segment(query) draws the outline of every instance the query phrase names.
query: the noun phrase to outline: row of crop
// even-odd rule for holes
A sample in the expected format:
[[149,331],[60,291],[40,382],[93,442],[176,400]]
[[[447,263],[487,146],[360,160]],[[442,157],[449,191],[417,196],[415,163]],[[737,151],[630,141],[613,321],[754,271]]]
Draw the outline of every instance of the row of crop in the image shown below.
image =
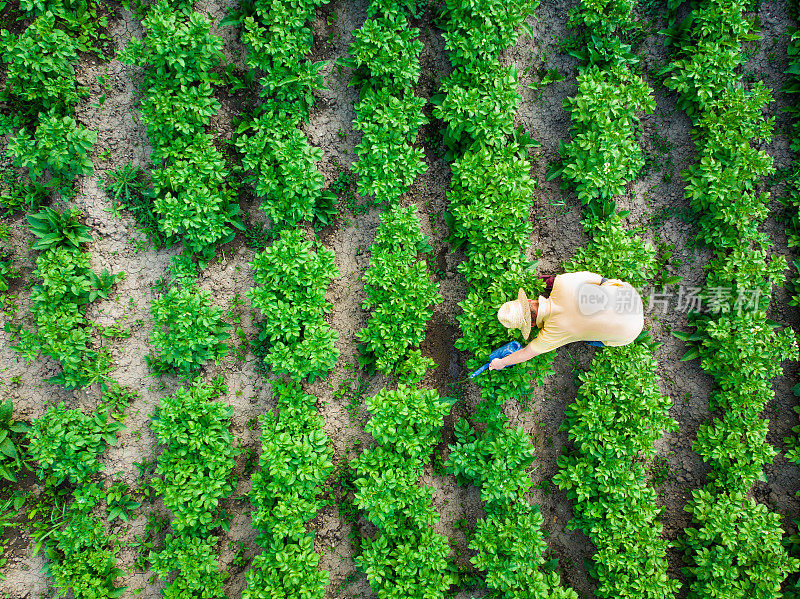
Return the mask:
[[214,253],[216,243],[232,240],[235,227],[241,227],[238,216],[239,208],[229,184],[230,173],[223,155],[214,145],[213,136],[205,131],[210,119],[220,109],[220,103],[213,97],[214,86],[220,83],[219,76],[212,71],[223,61],[221,37],[210,33],[211,21],[191,11],[191,3],[180,0],[161,0],[149,9],[142,23],[146,34],[142,39],[134,38],[120,55],[121,61],[144,68],[141,90],[140,109],[152,147],[152,209],[157,217],[159,229],[170,239],[182,241],[186,251],[210,258]]
[[23,3],[18,19],[33,19],[19,36],[4,30],[0,31],[0,48],[3,62],[8,64],[5,87],[0,93],[0,97],[12,109],[0,117],[0,133],[9,136],[6,152],[14,167],[19,167],[24,174],[8,173],[9,190],[0,197],[0,206],[12,210],[23,207],[37,207],[48,200],[51,190],[64,199],[74,196],[74,181],[77,176],[92,174],[93,168],[89,154],[96,140],[96,133],[77,123],[74,117],[75,106],[88,94],[88,89],[77,85],[75,71],[79,52],[101,52],[95,45],[100,35],[98,28],[106,26],[105,19],[97,19],[95,2],[90,2],[80,10],[81,18],[76,20],[76,12],[61,4]]
[[[44,484],[43,491],[32,504],[27,513],[35,543],[34,553],[43,552],[47,560],[45,570],[52,578],[56,589],[65,594],[71,591],[75,599],[106,598],[112,599],[123,595],[125,588],[115,586],[116,579],[124,573],[117,566],[118,543],[116,537],[108,534],[99,514],[103,505],[110,521],[121,512],[115,500],[113,485],[106,490],[96,476],[101,470],[100,457],[108,445],[116,444],[116,433],[125,428],[122,422],[124,409],[134,396],[116,384],[104,387],[102,403],[88,416],[78,409],[67,409],[64,403],[49,406],[43,416],[32,421],[26,458],[35,464],[37,474]],[[128,501],[122,510],[133,509],[139,505]]]
[[[787,193],[786,204],[790,211],[786,232],[789,247],[800,247],[800,120],[798,116],[799,111],[795,103],[788,108],[794,119],[790,126],[790,148],[794,153],[794,157],[787,180]],[[791,34],[787,50],[790,63],[786,74],[790,75],[789,80],[782,90],[793,98],[800,92],[800,29],[795,29]],[[784,457],[800,467],[800,426],[795,426],[792,430],[795,436],[783,438],[788,448]],[[788,599],[798,599],[800,595],[800,574],[796,571],[789,575],[788,580],[784,587],[783,598]],[[783,539],[792,557],[800,558],[800,534],[793,534]],[[800,306],[800,273],[788,285],[791,292],[790,306]],[[796,1],[791,4],[796,16],[800,13],[800,5]],[[794,385],[794,396],[800,396],[800,386]],[[795,270],[800,271],[800,260],[794,260]],[[794,411],[800,414],[800,406],[795,406]],[[800,521],[795,518],[794,523],[796,527],[800,525]]]
[[241,38],[248,50],[247,62],[251,70],[264,73],[259,80],[262,102],[250,119],[243,119],[235,143],[242,156],[243,167],[279,239],[253,260],[256,287],[249,292],[253,307],[260,311],[258,350],[267,370],[288,375],[296,381],[307,378],[309,382],[326,375],[337,362],[339,351],[335,346],[338,336],[323,318],[333,308],[325,299],[326,288],[337,274],[333,253],[317,241],[305,241],[301,230],[294,227],[299,221],[321,216],[330,199],[323,190],[323,177],[315,165],[322,157],[322,151],[309,145],[298,124],[309,119],[314,89],[322,86],[322,62],[312,63],[305,58],[313,41],[310,23],[314,21],[316,8],[326,2],[317,0],[302,3],[268,2],[258,0],[233,13],[227,22],[241,26]]
[[252,185],[270,222],[278,229],[315,218],[325,224],[332,213],[335,196],[323,190],[324,178],[315,164],[322,159],[322,150],[309,144],[299,125],[309,120],[313,99],[313,90],[323,86],[321,71],[325,63],[321,61],[313,63],[306,59],[313,40],[310,24],[314,21],[316,9],[329,0],[306,0],[299,2],[257,0],[251,3],[244,3],[223,22],[241,27],[241,39],[247,50],[246,61],[251,73],[261,72],[259,93],[261,101],[253,113],[245,116],[237,129],[234,144],[241,156],[244,181]]
[[[446,2],[443,36],[455,71],[441,82],[444,95],[436,99],[435,115],[446,122],[445,138],[455,159],[449,201],[451,240],[455,246],[464,244],[466,259],[459,268],[471,286],[459,317],[462,335],[455,346],[475,356],[468,360],[468,370],[485,362],[492,349],[507,342],[513,334],[496,320],[497,306],[515,297],[520,286],[532,294],[544,289],[525,256],[530,230],[528,219],[534,185],[525,147],[535,142],[512,126],[519,100],[515,68],[499,66],[499,53],[517,41],[519,28],[535,3],[486,0],[475,3]],[[528,470],[535,457],[531,441],[521,428],[507,427],[502,404],[515,397],[526,397],[532,385],[551,371],[552,354],[499,372],[487,371],[477,379],[483,399],[474,417],[486,427],[472,427],[464,420],[456,424],[456,446],[452,446],[447,465],[460,482],[467,481],[479,486],[487,517],[481,521],[469,546],[477,552],[472,564],[486,572],[486,585],[496,594],[506,597],[541,596],[576,598],[574,590],[561,588],[559,574],[548,567],[540,513],[522,495],[532,485]]]
[[[33,19],[20,35],[1,31],[2,61],[8,64],[5,87],[0,94],[11,110],[0,116],[0,131],[9,136],[6,152],[17,171],[4,171],[4,180],[8,187],[0,199],[0,205],[7,210],[39,207],[54,194],[61,199],[73,198],[75,178],[93,173],[90,155],[97,134],[74,120],[75,106],[88,95],[88,89],[77,85],[75,71],[79,52],[103,53],[98,46],[106,20],[97,16],[97,2],[88,2],[77,8],[65,3],[22,3],[19,19]],[[90,416],[61,404],[48,406],[44,414],[33,422],[24,459],[12,440],[12,433],[22,430],[12,421],[10,404],[3,411],[3,443],[0,450],[18,466],[25,461],[35,465],[45,489],[26,511],[37,552],[42,550],[46,558],[45,572],[51,576],[56,589],[80,599],[92,597],[120,597],[125,590],[114,585],[122,572],[117,566],[118,545],[95,512],[103,503],[111,520],[117,508],[110,488],[107,493],[95,477],[100,470],[99,456],[122,428],[120,408],[132,397],[120,387],[103,385],[104,402]],[[81,247],[92,240],[76,209],[58,211],[47,208],[27,217],[36,240],[32,248],[39,251],[33,276],[42,282],[32,287],[30,312],[35,329],[8,322],[5,328],[19,340],[15,348],[28,362],[42,354],[59,362],[63,371],[48,380],[72,389],[108,380],[112,362],[107,349],[91,349],[94,327],[86,317],[87,305],[99,296],[105,297],[113,285],[124,273],[113,276],[104,271],[99,276],[89,268],[90,255]],[[3,465],[3,477],[14,479],[14,474]],[[0,282],[2,293],[8,289],[6,280]]]
[[171,531],[166,537],[164,547],[149,554],[148,558],[155,573],[168,583],[164,592],[165,597],[203,597],[214,598],[223,597],[222,584],[228,574],[218,571],[218,561],[214,548],[217,540],[212,530],[227,523],[218,519],[217,509],[220,502],[234,490],[234,483],[231,475],[238,452],[229,429],[233,408],[222,402],[211,400],[227,390],[219,377],[210,383],[195,381],[190,385],[179,387],[173,395],[163,398],[151,417],[151,427],[163,449],[158,456],[155,474],[150,483],[153,491],[162,497],[166,508],[172,511]]
[[362,306],[373,309],[366,328],[360,331],[362,359],[381,372],[395,375],[402,381],[395,390],[385,388],[365,402],[372,417],[365,427],[377,444],[364,451],[351,465],[356,471],[356,492],[354,503],[379,530],[375,538],[364,538],[356,563],[365,573],[377,597],[443,598],[454,581],[448,570],[449,547],[445,538],[432,528],[439,517],[431,504],[433,488],[418,483],[451,405],[434,391],[415,387],[434,362],[412,347],[422,341],[433,303],[440,300],[436,284],[430,280],[426,262],[416,258],[428,241],[420,234],[416,206],[406,208],[393,207],[382,216],[368,269],[364,276],[367,298]]
[[[4,171],[3,176],[8,187],[0,202],[7,210],[37,206],[47,201],[52,190],[62,199],[73,197],[75,177],[93,173],[90,153],[97,134],[78,124],[73,116],[76,105],[88,95],[88,89],[77,85],[75,70],[79,52],[91,52],[103,57],[101,29],[107,26],[106,18],[97,16],[97,2],[89,1],[78,7],[60,3],[21,3],[17,20],[31,19],[30,23],[20,35],[0,30],[3,62],[7,63],[6,84],[0,96],[12,109],[0,116],[0,132],[9,136],[7,150],[12,164],[25,174]],[[125,274],[111,276],[105,270],[99,277],[89,267],[89,255],[81,249],[82,244],[92,241],[87,228],[80,223],[78,210],[57,211],[47,208],[29,216],[31,230],[37,238],[32,249],[43,251],[37,258],[34,276],[43,282],[33,287],[31,298],[31,315],[37,329],[32,332],[8,322],[5,329],[20,338],[16,348],[29,362],[41,353],[60,362],[63,371],[49,380],[73,389],[106,379],[110,370],[110,355],[104,350],[89,349],[93,328],[86,318],[86,305],[99,296],[105,297],[116,280]],[[10,270],[10,263],[4,263],[0,270]],[[0,281],[0,288],[7,289],[7,283]]]
[[[422,114],[423,99],[415,96],[413,90],[420,76],[419,56],[422,48],[418,29],[409,27],[408,21],[417,9],[414,4],[375,1],[369,4],[365,23],[353,33],[355,39],[342,63],[353,69],[351,84],[360,87],[354,129],[363,131],[361,143],[356,147],[357,159],[353,170],[359,175],[358,190],[363,195],[374,195],[377,201],[394,203],[426,169],[420,148],[412,148],[420,127],[428,122]],[[362,365],[368,364],[385,374],[401,367],[409,347],[419,344],[423,338],[425,324],[430,317],[430,306],[436,298],[435,286],[429,281],[425,264],[413,261],[426,243],[419,231],[419,223],[413,207],[404,210],[396,207],[383,216],[371,254],[370,266],[365,275],[367,298],[362,307],[373,310],[367,327],[360,332]],[[391,315],[396,309],[401,311],[394,320]],[[420,363],[418,368],[423,372],[428,365]]]
[[385,388],[365,401],[371,417],[365,428],[377,443],[364,451],[351,464],[356,470],[356,491],[354,504],[365,513],[366,519],[377,527],[378,531],[374,539],[365,537],[355,563],[366,573],[372,589],[380,599],[388,599],[398,597],[443,599],[454,580],[448,569],[449,546],[446,538],[432,528],[439,517],[432,505],[433,487],[419,484],[424,466],[438,440],[444,417],[450,409],[450,403],[439,397],[435,390],[422,389],[400,382],[395,390]]
[[98,297],[106,297],[111,288],[124,274],[111,275],[105,270],[99,276],[89,268],[90,255],[82,249],[82,245],[91,241],[87,226],[80,223],[78,209],[70,209],[62,213],[47,208],[28,217],[32,232],[37,239],[33,246],[34,250],[42,250],[37,259],[33,276],[42,282],[32,287],[30,312],[36,327],[35,331],[7,322],[5,328],[18,338],[18,344],[13,347],[29,362],[41,354],[57,360],[62,368],[62,372],[50,378],[50,382],[61,384],[70,390],[108,379],[112,358],[106,349],[95,350],[90,348],[94,328],[86,316],[86,306]]
[[[170,243],[181,241],[184,252],[171,260],[165,292],[150,303],[154,328],[150,337],[156,355],[146,359],[154,373],[175,372],[185,376],[196,374],[209,359],[218,360],[227,353],[228,324],[222,321],[222,309],[213,305],[210,292],[199,289],[197,256],[203,265],[214,255],[217,243],[229,241],[241,225],[226,160],[206,128],[221,106],[212,94],[220,79],[213,71],[223,61],[221,37],[211,33],[211,21],[191,11],[191,2],[162,0],[146,8],[143,24],[145,36],[133,39],[120,55],[121,61],[144,68],[139,105],[152,147],[151,187],[140,207]],[[214,529],[228,524],[218,518],[218,504],[233,491],[232,471],[237,453],[229,430],[232,407],[212,400],[226,390],[222,379],[207,384],[197,380],[163,399],[152,415],[151,426],[162,449],[158,456],[156,470],[150,484],[152,491],[163,498],[165,507],[172,512],[171,528],[164,545],[145,556],[153,571],[167,583],[164,593],[166,597],[224,597],[222,584],[227,575],[219,571]],[[117,182],[132,179],[116,174]]]
[[273,394],[277,400],[278,414],[269,411],[261,417],[262,441],[261,470],[254,474],[250,497],[254,507],[253,524],[260,532],[257,542],[264,552],[254,560],[252,570],[246,574],[248,585],[242,596],[246,599],[273,597],[277,594],[321,598],[328,580],[327,572],[317,570],[319,555],[314,552],[313,534],[306,534],[305,524],[315,517],[320,505],[316,498],[332,468],[330,442],[323,429],[323,422],[314,409],[315,398],[302,392],[298,382],[326,376],[336,363],[339,351],[335,346],[338,335],[324,320],[324,316],[333,306],[325,300],[325,290],[337,272],[331,251],[314,242],[304,241],[300,230],[286,230],[271,246],[257,255],[252,263],[256,286],[249,293],[252,306],[260,311],[263,317],[259,324],[258,354],[263,361],[265,373],[286,374],[297,383],[273,383]]
[[252,263],[256,286],[248,292],[253,307],[260,311],[263,319],[257,323],[259,328],[258,351],[268,371],[278,374],[287,374],[296,381],[307,378],[309,382],[326,375],[335,365],[340,351],[334,346],[339,334],[324,320],[333,305],[325,300],[326,287],[338,273],[334,263],[334,253],[317,242],[304,241],[300,230],[287,230],[269,247],[257,255]]
[[223,309],[213,304],[210,290],[199,289],[198,268],[190,256],[184,254],[173,257],[169,267],[169,282],[164,293],[151,302],[151,314],[154,328],[150,336],[150,341],[156,351],[155,356],[146,356],[145,360],[153,372],[159,374],[172,372],[184,375],[195,374],[210,360],[217,362],[226,355],[229,349],[226,341],[230,336],[231,325],[222,321]]
[[314,535],[306,532],[305,524],[315,517],[321,505],[316,498],[332,469],[332,452],[329,440],[323,429],[323,420],[315,411],[315,398],[300,389],[299,382],[326,376],[336,363],[339,351],[335,346],[338,335],[323,319],[333,306],[325,300],[325,289],[337,273],[332,252],[316,242],[304,241],[300,230],[285,230],[273,244],[257,255],[252,263],[256,286],[249,293],[252,306],[261,312],[263,318],[259,323],[258,353],[264,365],[263,371],[289,375],[296,383],[272,383],[278,411],[265,413],[260,419],[262,430],[262,452],[259,464],[261,468],[253,476],[250,498],[254,507],[253,526],[260,531],[256,541],[264,551],[255,558],[252,569],[246,573],[248,585],[243,594],[244,599],[266,598],[280,595],[322,598],[328,579],[327,572],[317,570],[320,557],[314,550]]
[[414,380],[420,380],[427,369],[434,366],[432,359],[423,357],[419,349],[414,349],[423,341],[427,322],[432,314],[432,305],[442,301],[436,283],[430,280],[426,260],[418,258],[419,253],[431,249],[421,232],[415,205],[406,208],[393,207],[382,216],[375,243],[371,248],[370,264],[364,276],[366,297],[361,307],[372,310],[366,327],[359,332],[361,358],[360,365],[371,367],[380,372]]
[[252,306],[261,313],[257,351],[264,373],[285,374],[296,382],[272,382],[277,409],[260,416],[262,449],[258,471],[253,475],[250,499],[253,506],[253,525],[259,532],[256,542],[263,550],[245,576],[247,581],[244,599],[290,596],[322,598],[329,576],[318,568],[320,556],[314,549],[314,535],[305,528],[323,505],[317,498],[333,467],[331,445],[315,407],[316,398],[302,391],[299,384],[305,378],[309,383],[328,374],[338,360],[337,334],[324,319],[333,306],[325,300],[326,289],[337,273],[333,253],[316,240],[306,241],[297,223],[314,219],[325,225],[334,212],[335,195],[323,190],[324,178],[315,165],[322,159],[322,149],[311,146],[299,125],[309,121],[314,89],[322,87],[322,62],[311,63],[306,57],[314,40],[310,26],[318,8],[328,0],[294,2],[257,0],[235,9],[225,22],[240,27],[250,74],[260,73],[260,104],[237,128],[234,144],[242,159],[243,180],[252,186],[271,225],[274,242],[253,259],[255,287],[248,292]]
[[427,168],[424,163],[422,149],[413,147],[420,128],[428,122],[422,111],[425,100],[414,95],[413,88],[420,76],[419,54],[423,48],[418,29],[409,27],[408,20],[414,11],[415,4],[380,1],[370,2],[367,12],[368,18],[360,28],[354,32],[354,40],[343,63],[355,70],[351,84],[361,86],[359,98],[355,106],[356,118],[353,128],[362,132],[361,142],[356,146],[357,160],[352,169],[359,175],[358,190],[361,195],[373,195],[378,202],[395,202]]
[[420,127],[428,122],[422,111],[424,100],[414,95],[413,88],[420,76],[419,56],[422,48],[418,29],[409,27],[408,20],[417,13],[414,3],[374,1],[369,4],[366,21],[354,34],[354,40],[343,63],[353,69],[352,85],[360,86],[354,129],[362,130],[362,138],[356,149],[357,159],[352,170],[359,175],[358,190],[363,195],[373,195],[379,203],[388,202],[392,207],[382,218],[371,253],[370,265],[364,277],[367,298],[363,304],[364,309],[372,310],[367,326],[359,332],[360,365],[387,374],[392,372],[419,379],[432,364],[413,348],[423,341],[426,324],[432,313],[431,305],[442,300],[434,283],[429,280],[426,260],[418,260],[418,254],[431,249],[420,232],[420,225],[415,206],[401,208],[395,205],[399,198],[426,169],[421,148],[413,148]]
[[329,439],[323,429],[323,420],[316,412],[314,397],[303,392],[297,383],[278,383],[272,387],[278,410],[265,412],[260,418],[262,451],[259,461],[260,470],[253,474],[250,498],[253,505],[253,526],[260,532],[255,542],[265,550],[254,559],[252,567],[246,574],[247,586],[242,595],[243,599],[265,599],[282,596],[322,599],[328,580],[328,573],[317,569],[321,557],[314,550],[314,533],[306,531],[306,524],[315,517],[322,504],[317,498],[322,493],[322,485],[333,470],[333,453]]
[[[697,332],[681,336],[692,344],[686,358],[700,357],[702,368],[715,379],[710,404],[720,415],[701,425],[694,448],[711,467],[706,486],[695,491],[687,507],[696,528],[688,529],[684,545],[692,597],[765,596],[777,593],[788,572],[799,565],[781,546],[780,516],[747,495],[756,480],[763,479],[763,465],[772,461],[775,451],[767,441],[768,425],[759,415],[773,396],[770,379],[781,373],[781,360],[797,357],[797,342],[791,329],[780,329],[766,317],[773,288],[783,283],[786,260],[780,255],[767,260],[770,248],[769,235],[758,230],[767,214],[768,194],[755,191],[761,177],[773,172],[772,158],[755,146],[770,141],[775,118],[763,118],[762,109],[773,98],[762,82],[745,86],[738,68],[744,61],[741,43],[755,38],[753,20],[744,16],[748,5],[740,0],[705,0],[671,32],[677,57],[665,69],[665,86],[679,93],[680,103],[692,119],[699,160],[684,172],[685,194],[698,215],[699,239],[714,250],[702,296],[704,300],[714,297],[714,309],[709,313],[695,314],[692,323]],[[720,299],[718,289],[727,291]]]
[[354,129],[363,131],[353,170],[359,175],[358,191],[390,206],[381,218],[364,281],[366,297],[362,307],[371,311],[366,327],[359,332],[360,366],[397,376],[402,381],[395,390],[385,388],[366,401],[371,417],[365,428],[376,442],[350,464],[356,471],[354,503],[377,528],[376,536],[363,538],[356,560],[378,597],[443,598],[454,580],[448,569],[448,540],[433,529],[438,516],[432,505],[433,487],[418,484],[450,406],[433,391],[414,386],[434,363],[416,348],[423,340],[433,304],[442,301],[436,284],[430,280],[427,264],[419,255],[431,249],[421,232],[415,204],[402,209],[396,202],[426,168],[421,148],[413,148],[420,127],[428,121],[422,114],[424,100],[414,95],[413,88],[420,75],[419,55],[422,49],[418,29],[409,27],[408,21],[415,13],[415,3],[372,1],[368,8],[368,18],[355,33],[349,57],[342,62],[353,69],[352,84],[361,86]]
[[[648,484],[647,463],[655,456],[653,442],[678,425],[667,415],[672,402],[659,389],[652,344],[646,337],[627,346],[602,348],[596,355],[589,371],[581,374],[577,400],[568,407],[563,425],[574,445],[573,452],[558,459],[560,470],[553,480],[574,502],[575,516],[568,526],[581,529],[597,548],[591,573],[599,582],[595,594],[605,598],[629,597],[659,599],[675,595],[681,584],[668,578],[665,555],[669,542],[662,537],[661,511],[655,490]],[[569,271],[589,270],[642,288],[656,273],[655,249],[626,228],[611,198],[623,193],[645,163],[636,135],[640,114],[656,108],[651,89],[636,71],[637,56],[617,35],[634,27],[634,2],[581,3],[572,15],[571,23],[584,37],[583,67],[579,67],[577,95],[563,102],[572,119],[572,139],[560,148],[562,163],[550,176],[560,174],[565,185],[573,185],[588,211],[582,223],[591,240],[565,267]]]

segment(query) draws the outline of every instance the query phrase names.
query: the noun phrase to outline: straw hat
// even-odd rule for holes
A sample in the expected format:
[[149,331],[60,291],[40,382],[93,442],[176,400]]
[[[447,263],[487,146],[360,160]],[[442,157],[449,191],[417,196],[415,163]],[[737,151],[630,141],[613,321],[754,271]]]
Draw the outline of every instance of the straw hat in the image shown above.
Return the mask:
[[532,324],[531,319],[531,311],[529,302],[523,289],[519,288],[517,300],[504,303],[497,312],[498,320],[507,328],[521,328],[524,339],[527,340],[530,334]]

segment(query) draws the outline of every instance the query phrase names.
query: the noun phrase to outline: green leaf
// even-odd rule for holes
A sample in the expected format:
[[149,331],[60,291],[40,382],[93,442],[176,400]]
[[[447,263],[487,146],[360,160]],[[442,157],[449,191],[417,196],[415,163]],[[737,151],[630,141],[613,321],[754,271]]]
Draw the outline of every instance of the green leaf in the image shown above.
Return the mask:
[[698,358],[700,355],[699,347],[696,346],[691,348],[681,357],[681,361],[689,361]]

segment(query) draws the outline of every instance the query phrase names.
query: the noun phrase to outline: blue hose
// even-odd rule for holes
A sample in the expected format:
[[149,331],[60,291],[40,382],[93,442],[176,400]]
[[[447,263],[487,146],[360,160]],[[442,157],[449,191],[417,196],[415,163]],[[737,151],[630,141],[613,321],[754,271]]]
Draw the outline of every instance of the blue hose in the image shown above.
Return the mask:
[[502,358],[519,350],[523,346],[517,341],[513,341],[493,351],[489,357],[489,361],[471,374],[469,378],[473,378],[479,375],[488,369],[493,359]]

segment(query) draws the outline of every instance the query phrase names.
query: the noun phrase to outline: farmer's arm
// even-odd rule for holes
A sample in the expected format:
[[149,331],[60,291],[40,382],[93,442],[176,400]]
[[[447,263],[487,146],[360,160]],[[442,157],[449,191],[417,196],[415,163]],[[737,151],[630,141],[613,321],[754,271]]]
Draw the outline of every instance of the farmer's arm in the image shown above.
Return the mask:
[[490,370],[497,370],[509,366],[521,363],[541,354],[546,353],[565,344],[545,326],[531,342],[523,348],[503,358],[499,358],[492,361],[490,365]]

